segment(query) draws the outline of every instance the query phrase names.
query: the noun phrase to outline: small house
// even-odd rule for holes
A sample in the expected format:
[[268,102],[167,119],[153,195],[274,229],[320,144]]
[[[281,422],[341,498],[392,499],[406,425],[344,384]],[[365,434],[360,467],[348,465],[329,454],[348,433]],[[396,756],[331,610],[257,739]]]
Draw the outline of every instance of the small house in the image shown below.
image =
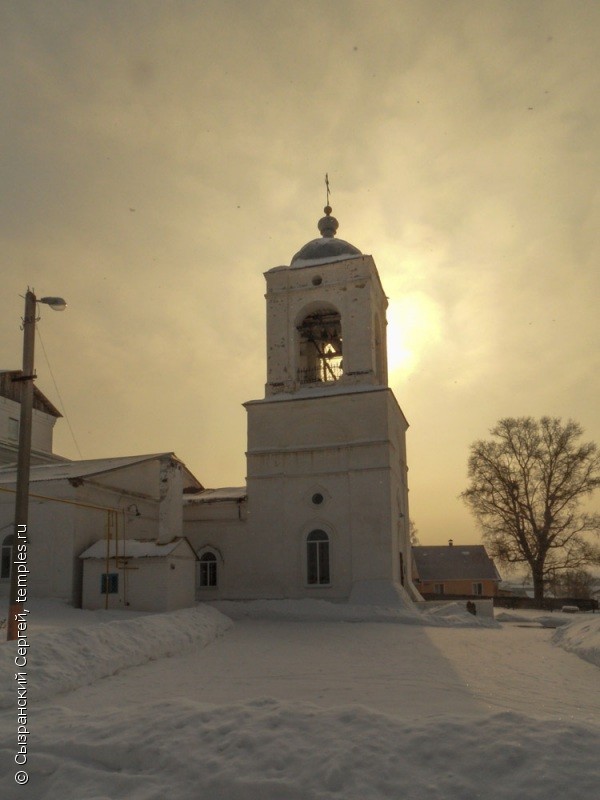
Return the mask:
[[83,580],[82,607],[89,610],[102,609],[133,609],[141,611],[169,611],[194,605],[195,599],[195,577],[197,556],[185,536],[163,544],[155,540],[115,539],[100,539],[80,555],[83,565]]
[[495,597],[498,593],[498,588],[501,578],[494,563],[483,545],[455,545],[451,539],[447,546],[412,546],[413,566],[413,578],[416,586],[424,597],[460,596],[465,597]]

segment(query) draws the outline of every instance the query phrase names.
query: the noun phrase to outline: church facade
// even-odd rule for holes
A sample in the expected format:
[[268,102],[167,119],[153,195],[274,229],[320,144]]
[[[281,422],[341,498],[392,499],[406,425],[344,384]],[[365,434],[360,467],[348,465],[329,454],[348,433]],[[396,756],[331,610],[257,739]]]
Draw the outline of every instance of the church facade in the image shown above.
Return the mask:
[[411,581],[406,442],[407,422],[387,381],[386,299],[373,258],[335,236],[338,225],[328,206],[318,225],[321,236],[305,245],[289,263],[266,271],[267,335],[267,379],[264,398],[244,403],[248,415],[247,486],[191,493],[184,498],[184,533],[199,556],[197,599],[313,598],[355,602],[392,603],[420,596]]

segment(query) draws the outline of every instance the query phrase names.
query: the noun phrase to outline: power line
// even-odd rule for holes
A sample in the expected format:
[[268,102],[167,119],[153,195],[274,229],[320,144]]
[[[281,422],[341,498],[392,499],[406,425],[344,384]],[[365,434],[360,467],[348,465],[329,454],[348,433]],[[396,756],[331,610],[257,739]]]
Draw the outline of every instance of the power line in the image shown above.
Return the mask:
[[48,357],[41,334],[40,327],[36,326],[38,336],[46,362],[50,374],[54,385],[54,388],[61,404],[64,418],[67,423],[70,433],[78,453],[81,460],[83,460],[83,456],[80,449],[72,428],[70,421],[68,417],[65,405],[57,385]]

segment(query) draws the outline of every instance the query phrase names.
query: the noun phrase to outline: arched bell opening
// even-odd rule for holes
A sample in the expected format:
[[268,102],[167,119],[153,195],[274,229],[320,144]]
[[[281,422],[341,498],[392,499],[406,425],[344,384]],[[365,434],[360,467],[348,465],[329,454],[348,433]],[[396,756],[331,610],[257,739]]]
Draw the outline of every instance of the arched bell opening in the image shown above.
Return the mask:
[[297,376],[299,384],[328,383],[338,381],[343,374],[342,326],[340,313],[332,306],[323,306],[305,315],[297,326],[298,336],[298,372]]

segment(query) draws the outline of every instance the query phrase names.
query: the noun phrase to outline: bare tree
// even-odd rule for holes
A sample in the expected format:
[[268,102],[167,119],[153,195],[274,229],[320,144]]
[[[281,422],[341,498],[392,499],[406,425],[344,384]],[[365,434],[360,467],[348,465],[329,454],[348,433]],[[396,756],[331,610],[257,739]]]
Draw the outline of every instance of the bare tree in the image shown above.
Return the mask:
[[419,545],[419,541],[418,530],[415,523],[413,519],[409,519],[409,529],[410,539],[411,545],[415,546]]
[[595,582],[594,576],[591,572],[581,569],[567,570],[552,577],[549,582],[549,586],[556,597],[580,598],[585,599],[591,598]]
[[600,532],[600,515],[582,513],[581,502],[600,486],[600,456],[594,443],[578,444],[583,431],[577,423],[571,420],[564,424],[559,418],[542,417],[539,421],[530,417],[501,419],[491,431],[492,440],[478,441],[471,446],[468,466],[469,486],[461,495],[480,524],[484,539],[494,557],[507,564],[528,563],[532,576],[535,598],[541,605],[544,595],[544,583],[559,570],[574,570],[591,563],[600,563],[600,551],[586,534]]

